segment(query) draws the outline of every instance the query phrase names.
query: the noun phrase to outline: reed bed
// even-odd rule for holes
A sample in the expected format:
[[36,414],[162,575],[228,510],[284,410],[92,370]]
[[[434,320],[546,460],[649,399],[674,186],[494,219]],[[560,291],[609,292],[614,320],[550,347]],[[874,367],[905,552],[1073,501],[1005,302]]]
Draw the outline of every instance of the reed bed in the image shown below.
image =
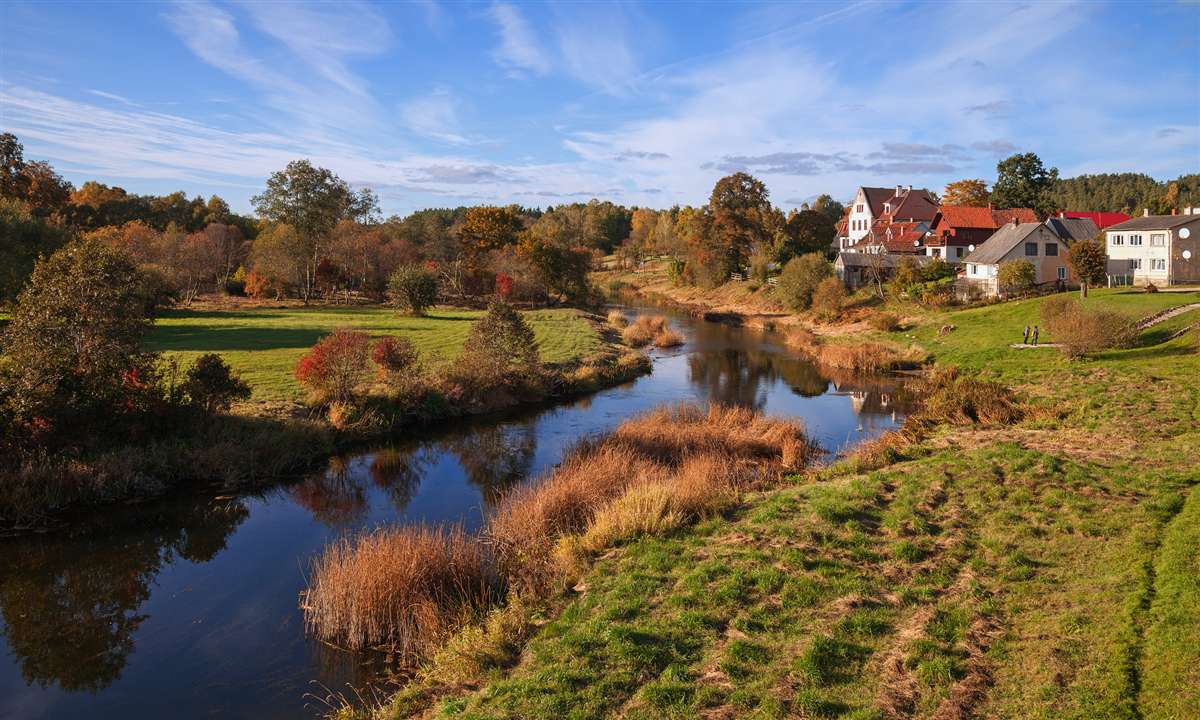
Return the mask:
[[830,368],[872,373],[919,367],[926,359],[925,353],[915,348],[901,349],[877,341],[861,341],[845,343],[827,343],[807,329],[797,328],[788,335],[788,342],[819,364]]
[[653,343],[657,348],[663,349],[681,346],[684,342],[683,336],[666,326],[654,336]]
[[307,630],[318,640],[350,649],[384,646],[406,660],[418,657],[441,642],[471,616],[487,608],[497,596],[500,585],[488,547],[459,527],[439,528],[408,526],[382,529],[332,543],[315,559],[308,588],[300,597]]
[[625,342],[632,347],[643,347],[652,343],[658,335],[668,328],[667,319],[663,316],[656,316],[642,315],[637,318],[622,331],[622,337]]
[[628,319],[622,311],[615,309],[608,311],[607,318],[607,322],[614,327],[619,328],[625,328],[629,323]]
[[597,552],[642,534],[662,533],[729,508],[744,489],[766,485],[786,468],[801,467],[818,453],[798,422],[764,417],[741,407],[680,405],[660,408],[628,420],[611,433],[579,443],[555,470],[536,482],[516,487],[501,499],[478,537],[469,536],[458,528],[439,530],[421,527],[380,530],[330,545],[314,564],[309,588],[302,597],[307,628],[318,639],[350,648],[386,645],[404,659],[425,656],[455,630],[484,616],[505,591],[530,598],[558,592]]

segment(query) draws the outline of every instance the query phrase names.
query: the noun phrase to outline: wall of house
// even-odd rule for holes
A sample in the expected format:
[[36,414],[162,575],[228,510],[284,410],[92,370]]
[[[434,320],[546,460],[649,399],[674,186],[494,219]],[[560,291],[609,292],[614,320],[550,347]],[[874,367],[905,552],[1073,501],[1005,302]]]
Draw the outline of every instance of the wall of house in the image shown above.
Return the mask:
[[[1185,226],[1188,230],[1188,238],[1179,237],[1181,228],[1175,228],[1169,239],[1169,245],[1170,255],[1169,260],[1170,282],[1174,284],[1200,284],[1200,219]],[[1190,255],[1189,259],[1183,257],[1185,252]]]
[[854,198],[849,216],[847,231],[850,242],[847,244],[853,244],[866,235],[870,230],[873,217],[864,192],[860,188]]

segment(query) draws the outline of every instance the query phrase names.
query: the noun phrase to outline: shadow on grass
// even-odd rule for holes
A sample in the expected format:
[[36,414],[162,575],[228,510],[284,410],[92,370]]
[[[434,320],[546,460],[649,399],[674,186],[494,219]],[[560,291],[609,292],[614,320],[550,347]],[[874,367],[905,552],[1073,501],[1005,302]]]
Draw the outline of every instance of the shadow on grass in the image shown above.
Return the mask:
[[301,328],[240,327],[225,328],[181,326],[158,326],[151,332],[146,344],[150,349],[162,351],[220,351],[243,350],[303,349],[311,347],[322,337],[331,331],[326,328],[307,327]]

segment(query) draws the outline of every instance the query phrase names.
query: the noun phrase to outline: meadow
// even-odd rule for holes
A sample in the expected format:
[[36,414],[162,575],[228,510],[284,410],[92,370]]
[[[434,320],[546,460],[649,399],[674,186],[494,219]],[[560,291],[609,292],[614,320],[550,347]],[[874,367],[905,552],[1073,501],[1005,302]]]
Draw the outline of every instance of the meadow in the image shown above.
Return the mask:
[[[1037,322],[1040,298],[967,310],[921,313],[915,326],[877,337],[920,344],[942,365],[957,365],[965,375],[1002,380],[1027,411],[1015,424],[945,425],[875,462],[854,457],[792,477],[789,487],[746,496],[734,511],[688,528],[645,534],[606,553],[571,582],[521,651],[450,690],[416,682],[378,710],[378,715],[477,718],[637,717],[1098,718],[1141,720],[1195,717],[1200,706],[1200,616],[1196,611],[1200,554],[1200,361],[1196,331],[1170,341],[1157,325],[1142,332],[1137,347],[1103,352],[1093,360],[1069,361],[1052,348],[1014,350],[1024,324]],[[1137,317],[1199,300],[1196,295],[1103,290],[1087,301]],[[1167,323],[1176,330],[1200,319],[1194,310]]]
[[[482,316],[482,311],[434,308],[425,317],[411,317],[385,307],[295,307],[275,309],[254,308],[223,310],[173,308],[160,314],[147,340],[148,349],[169,354],[185,366],[202,353],[218,352],[252,388],[254,402],[299,401],[304,395],[292,372],[299,358],[324,335],[339,327],[366,332],[372,336],[399,335],[411,339],[427,365],[454,359],[459,354],[472,322]],[[549,309],[524,313],[536,336],[543,362],[564,363],[579,360],[601,349],[603,342],[596,328],[576,309]]]

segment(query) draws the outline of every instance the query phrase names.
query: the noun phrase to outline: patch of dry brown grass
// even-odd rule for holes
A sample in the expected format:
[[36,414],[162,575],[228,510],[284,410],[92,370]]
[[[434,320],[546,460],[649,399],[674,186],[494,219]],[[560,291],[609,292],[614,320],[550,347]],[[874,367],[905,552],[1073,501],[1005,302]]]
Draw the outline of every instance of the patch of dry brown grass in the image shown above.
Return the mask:
[[615,309],[608,311],[607,318],[607,322],[611,325],[617,328],[625,328],[629,323],[628,319],[622,311]]
[[458,527],[440,528],[410,526],[378,530],[332,543],[313,562],[308,588],[301,597],[306,629],[323,642],[352,649],[385,646],[402,658],[416,658],[445,639],[468,618],[489,607],[499,586],[489,549]]
[[622,337],[625,343],[633,347],[642,347],[653,342],[657,335],[667,328],[667,319],[662,316],[656,316],[642,315],[637,318],[622,331]]
[[683,336],[668,327],[665,327],[655,335],[653,342],[655,346],[661,349],[676,347],[682,345],[684,341]]

